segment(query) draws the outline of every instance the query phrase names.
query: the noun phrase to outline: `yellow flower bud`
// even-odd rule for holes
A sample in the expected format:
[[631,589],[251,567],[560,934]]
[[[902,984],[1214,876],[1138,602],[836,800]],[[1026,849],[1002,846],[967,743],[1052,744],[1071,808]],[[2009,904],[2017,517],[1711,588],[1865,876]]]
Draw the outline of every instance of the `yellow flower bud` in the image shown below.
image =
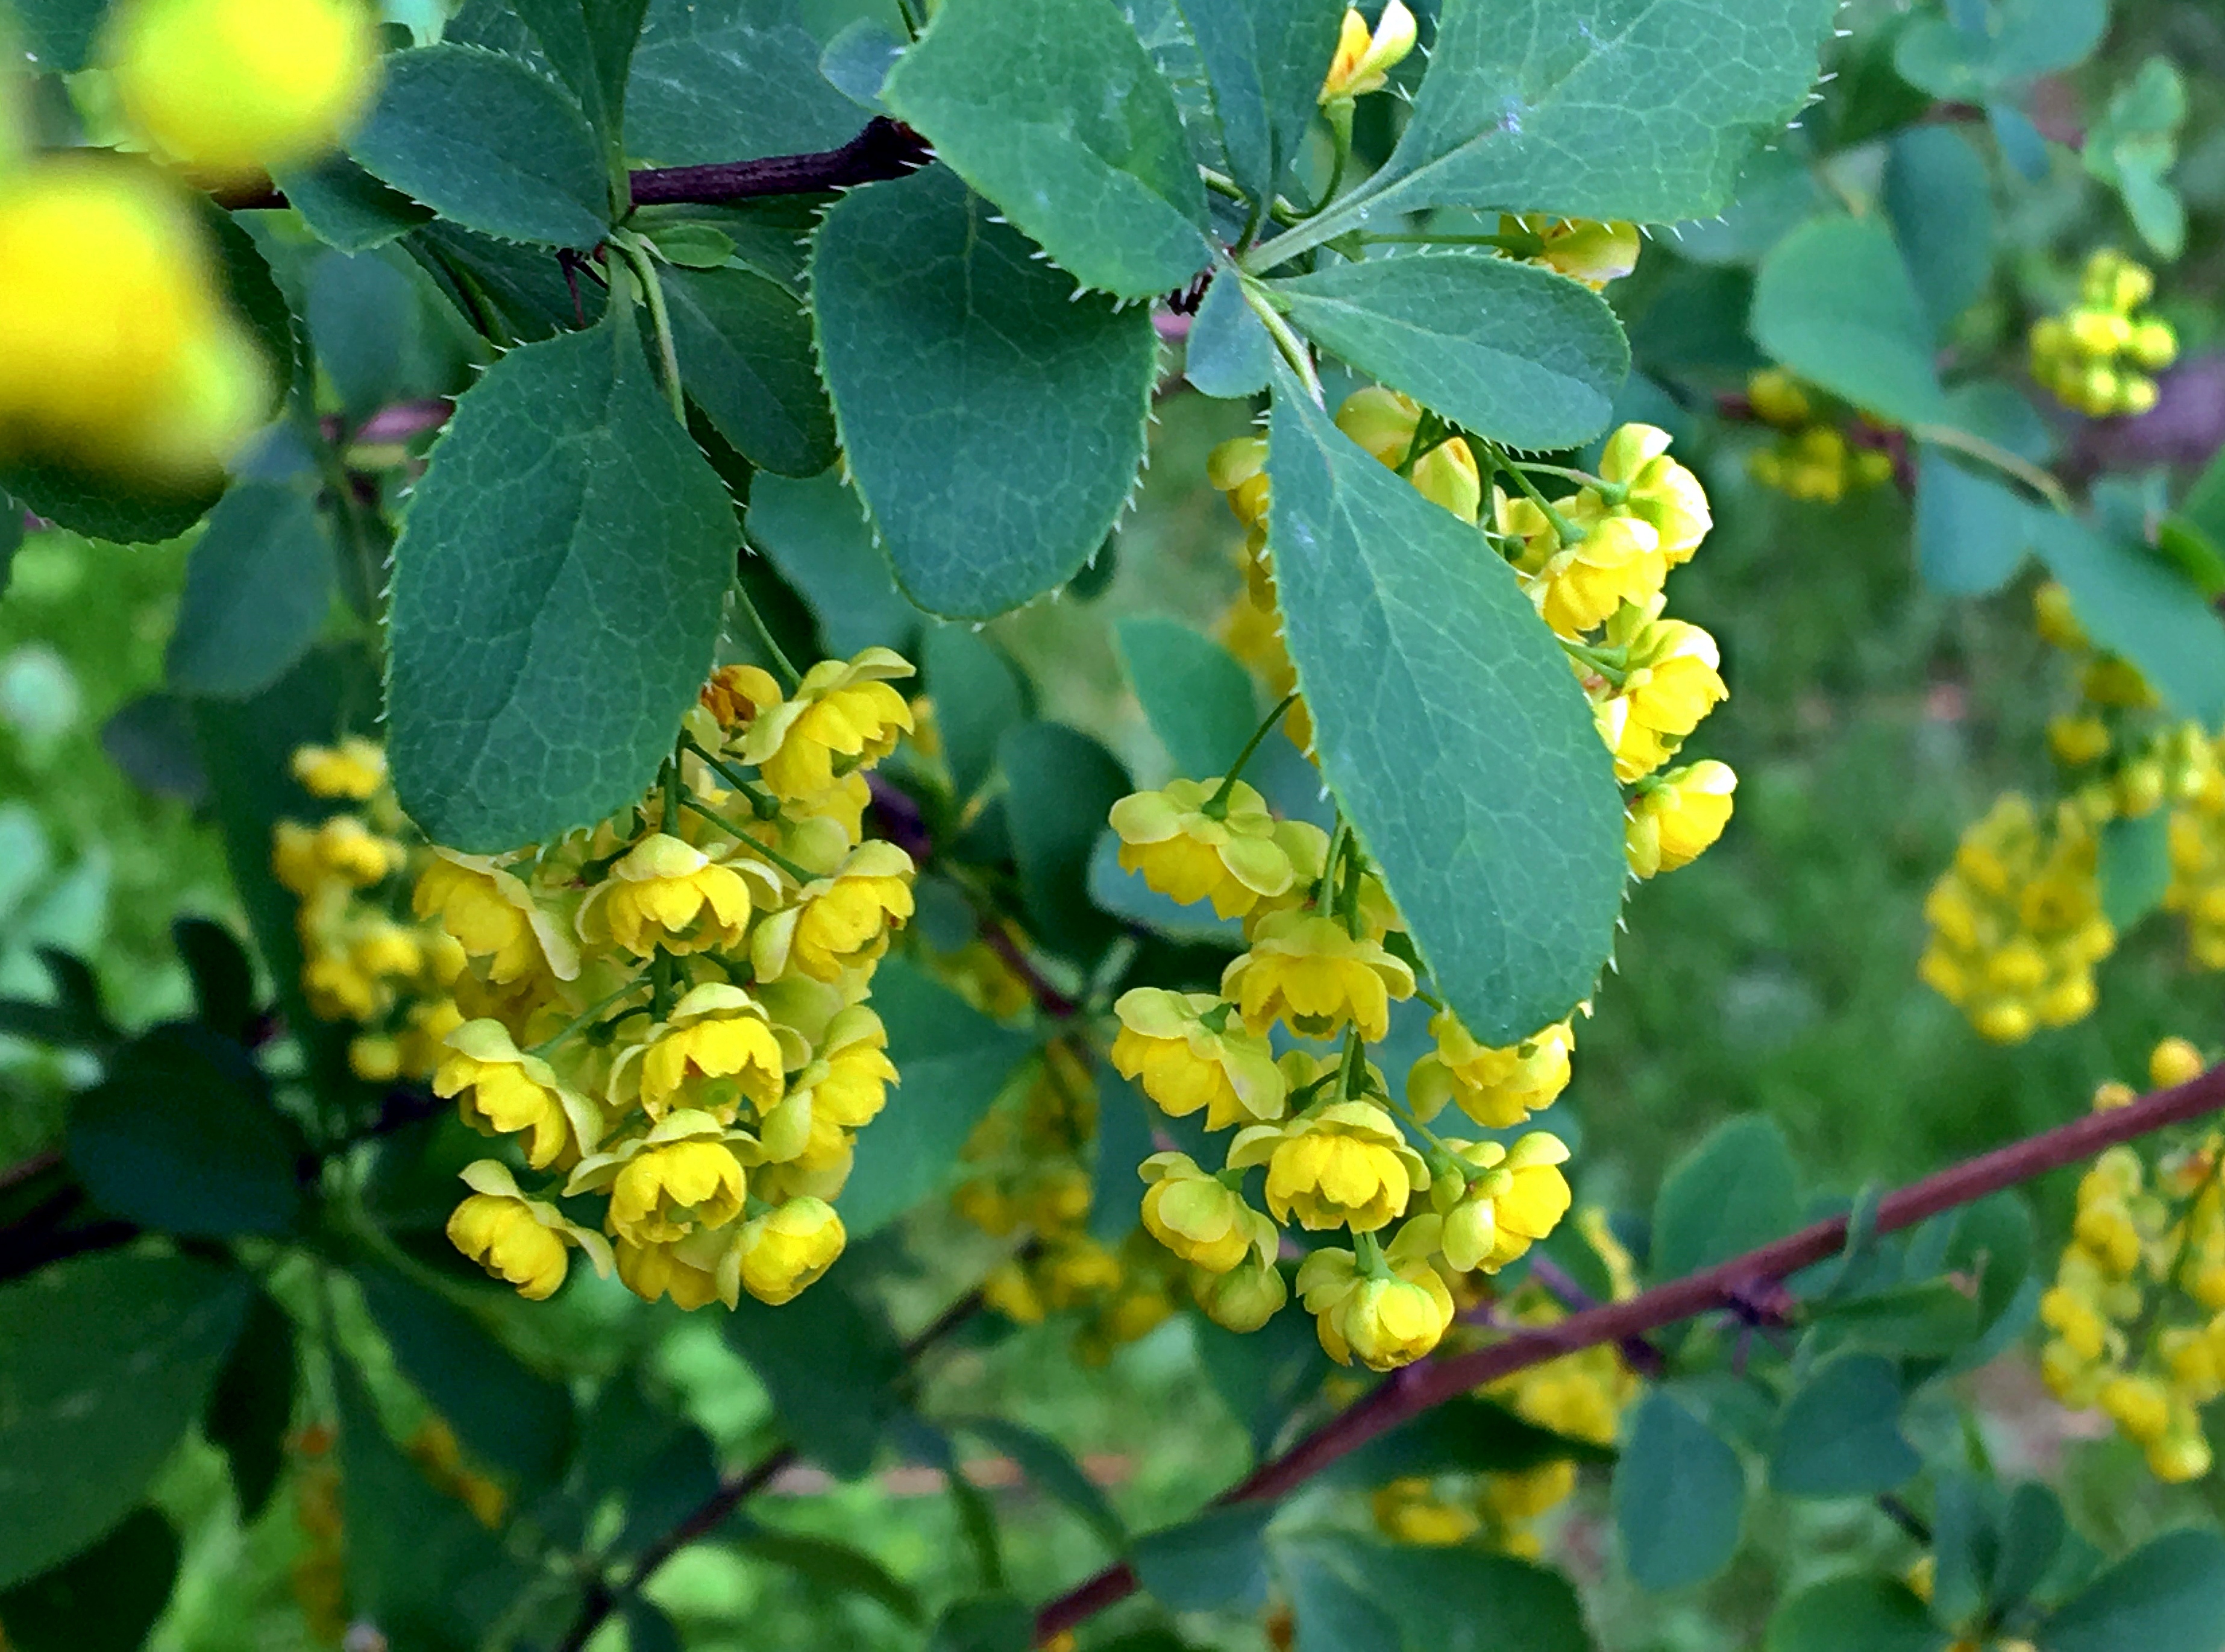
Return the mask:
[[755,1298],[775,1306],[788,1302],[823,1275],[839,1257],[846,1244],[846,1233],[838,1212],[822,1200],[808,1197],[789,1200],[773,1211],[745,1223],[736,1244],[741,1284]]
[[378,744],[358,736],[348,736],[333,747],[309,745],[295,749],[288,764],[292,773],[309,793],[319,797],[362,802],[373,797],[385,784],[387,772],[384,747]]
[[1240,1191],[1200,1168],[1187,1154],[1167,1151],[1144,1159],[1138,1172],[1149,1185],[1142,1201],[1142,1220],[1148,1233],[1177,1256],[1208,1274],[1225,1274],[1251,1255],[1262,1268],[1272,1263],[1279,1236],[1273,1223],[1246,1204]]
[[[914,727],[910,707],[889,682],[914,676],[914,666],[890,649],[872,646],[846,661],[821,661],[807,671],[793,695],[758,702],[738,742],[742,761],[758,766],[766,787],[783,800],[816,797],[834,787],[838,758],[849,768],[868,766],[892,751],[899,737]],[[758,687],[779,695],[769,682]]]
[[1643,879],[1689,864],[1719,838],[1731,815],[1737,776],[1726,764],[1708,759],[1667,772],[1630,799],[1626,829],[1626,856],[1633,874]]
[[1747,401],[1757,417],[1772,425],[1786,429],[1797,429],[1808,423],[1813,416],[1812,404],[1798,380],[1782,368],[1772,367],[1751,375],[1746,388]]
[[751,936],[751,956],[758,980],[770,982],[794,970],[823,982],[838,982],[846,972],[872,965],[886,950],[891,931],[909,920],[914,910],[912,863],[905,851],[891,842],[875,839],[858,845],[829,876],[803,886],[791,904],[767,917]]
[[2207,1064],[2200,1050],[2189,1040],[2179,1037],[2169,1037],[2158,1042],[2151,1052],[2148,1064],[2149,1080],[2155,1088],[2165,1089],[2189,1083],[2206,1070]]
[[1569,1083],[1573,1037],[1571,1023],[1564,1019],[1516,1045],[1498,1049],[1480,1045],[1449,1009],[1434,1013],[1429,1026],[1436,1047],[1417,1061],[1408,1077],[1408,1102],[1424,1121],[1433,1119],[1449,1099],[1477,1123],[1492,1128],[1515,1125],[1551,1104]]
[[1252,1254],[1226,1272],[1215,1273],[1195,1267],[1189,1275],[1193,1299],[1209,1318],[1225,1329],[1247,1333],[1259,1329],[1285,1304],[1289,1289],[1271,1260],[1263,1261]]
[[1401,0],[1386,0],[1372,35],[1361,13],[1351,8],[1346,11],[1336,50],[1318,98],[1322,105],[1347,101],[1381,89],[1387,82],[1387,73],[1410,54],[1418,37],[1416,19]]
[[580,967],[576,947],[551,916],[541,910],[527,884],[490,859],[437,848],[419,875],[412,896],[412,910],[418,918],[436,921],[472,959],[484,961],[485,978],[498,986],[516,982],[544,967],[561,981],[575,979]]
[[447,1235],[458,1249],[492,1275],[512,1285],[529,1299],[546,1299],[561,1286],[567,1272],[569,1248],[584,1248],[599,1273],[608,1277],[612,1257],[600,1236],[567,1222],[555,1206],[523,1197],[506,1167],[494,1160],[481,1160],[467,1167],[461,1177],[474,1191],[453,1212],[447,1225]]

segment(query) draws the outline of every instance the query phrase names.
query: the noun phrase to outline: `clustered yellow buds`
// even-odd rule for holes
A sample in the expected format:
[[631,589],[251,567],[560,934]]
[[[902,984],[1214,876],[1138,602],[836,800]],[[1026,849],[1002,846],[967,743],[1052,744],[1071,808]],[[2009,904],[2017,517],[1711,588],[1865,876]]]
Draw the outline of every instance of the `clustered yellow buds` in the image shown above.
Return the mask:
[[[912,724],[910,707],[887,683],[911,669],[886,649],[815,666],[790,693],[757,667],[724,667],[707,687],[657,786],[636,805],[559,842],[492,857],[405,842],[378,747],[358,739],[296,753],[294,772],[310,794],[364,809],[276,827],[273,867],[300,900],[305,989],[319,1014],[364,1023],[350,1056],[362,1078],[424,1077],[480,1134],[516,1138],[527,1166],[565,1179],[529,1195],[498,1160],[472,1164],[448,1234],[460,1250],[530,1298],[556,1291],[575,1249],[648,1299],[668,1296],[687,1309],[749,1294],[781,1304],[824,1274],[845,1246],[836,1199],[850,1173],[855,1134],[877,1117],[897,1075],[869,997],[874,966],[912,910],[910,860],[892,843],[860,840],[867,769]],[[548,1197],[604,1198],[602,1233],[572,1223]]]
[[1324,106],[1347,105],[1357,98],[1385,88],[1389,71],[1410,55],[1418,38],[1416,19],[1401,0],[1386,0],[1372,31],[1359,10],[1348,8],[1344,14],[1338,44],[1317,99]]
[[210,241],[184,191],[141,161],[74,156],[41,159],[14,169],[0,169],[0,460],[56,463],[96,472],[153,492],[195,487],[218,473],[269,412],[273,385],[258,347],[223,295]]
[[[2059,1261],[2055,1282],[2041,1299],[2040,1318],[2051,1334],[2042,1353],[2042,1371],[2050,1387],[2066,1405],[2100,1407],[2143,1451],[2152,1472],[2166,1482],[2190,1480],[2209,1473],[2214,1458],[2198,1409],[2225,1393],[2225,1190],[2218,1177],[2225,1136],[2213,1131],[2190,1145],[2162,1151],[2152,1163],[2133,1145],[2113,1147],[2095,1162],[2080,1182],[2072,1236]],[[2151,1055],[2149,1078],[2158,1086],[2184,1082],[2203,1069],[2203,1055],[2184,1039],[2160,1043]]]
[[2171,874],[2163,904],[2187,917],[2190,958],[2199,968],[2225,969],[2225,760],[2197,721],[2168,716],[2153,689],[2128,661],[2097,649],[2079,623],[2066,590],[2050,581],[2034,592],[2035,624],[2042,637],[2076,663],[2078,706],[2049,723],[2049,739],[2060,776],[2060,798],[2051,816],[2019,797],[2005,797],[1972,829],[1926,904],[1932,931],[1922,976],[1967,1013],[1985,1036],[2006,1043],[2082,1018],[2097,1001],[2092,968],[2114,950],[2115,933],[2101,914],[2097,835],[2112,822],[2143,818],[2167,808]]
[[359,0],[124,0],[111,10],[105,25],[103,53],[124,115],[153,153],[214,181],[232,181],[311,159],[337,146],[369,106],[379,77],[375,17]]
[[1596,290],[1633,272],[1639,255],[1641,238],[1635,224],[1628,222],[1557,219],[1541,214],[1501,215],[1499,233],[1506,241],[1535,240],[1538,250],[1525,261],[1556,270]]
[[[952,1197],[959,1216],[995,1238],[1007,1238],[1024,1229],[1034,1244],[999,1264],[984,1281],[984,1300],[1006,1318],[1022,1324],[1037,1324],[1055,1312],[1075,1315],[1073,1350],[1085,1364],[1102,1364],[1115,1348],[1144,1337],[1175,1310],[1170,1287],[1181,1265],[1151,1235],[1138,1229],[1116,1248],[1100,1242],[1088,1229],[1094,1197],[1087,1155],[1098,1129],[1099,1092],[1088,1064],[1071,1043],[1062,1039],[1047,1045],[1040,1059],[1026,1065],[973,1130],[960,1154],[970,1172]],[[1217,1260],[1248,1238],[1214,1226],[1214,1195],[1182,1186],[1189,1179],[1171,1166],[1170,1193],[1146,1205],[1145,1223],[1159,1222],[1164,1236]]]
[[2140,310],[2154,292],[2153,276],[2147,269],[2110,248],[2092,254],[2082,276],[2079,301],[2062,313],[2040,319],[2032,328],[2028,347],[2032,377],[2065,405],[2094,419],[2144,413],[2154,406],[2158,393],[2152,374],[2171,365],[2177,354],[2177,338],[2167,321]]
[[[1877,441],[1884,429],[1861,415],[1849,419],[1823,396],[1783,369],[1772,367],[1753,374],[1746,387],[1746,403],[1754,416],[1776,432],[1771,444],[1749,454],[1746,468],[1755,481],[1798,499],[1835,505],[1849,492],[1872,488],[1892,479],[1892,457]],[[1849,429],[1862,440],[1850,443]]]

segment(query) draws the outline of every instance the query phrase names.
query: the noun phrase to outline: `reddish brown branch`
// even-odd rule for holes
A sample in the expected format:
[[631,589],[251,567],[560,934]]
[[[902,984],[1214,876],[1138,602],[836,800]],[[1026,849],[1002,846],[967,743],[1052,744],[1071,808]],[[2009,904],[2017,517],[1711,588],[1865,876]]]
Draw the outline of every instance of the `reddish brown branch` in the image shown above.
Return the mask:
[[[1822,1222],[1707,1270],[1665,1283],[1626,1301],[1602,1305],[1478,1350],[1408,1368],[1222,1495],[1219,1503],[1277,1498],[1353,1450],[1434,1406],[1520,1370],[1596,1345],[1638,1337],[1700,1314],[1833,1255],[1845,1244],[1846,1218]],[[1876,1232],[1888,1234],[2095,1155],[2111,1146],[2225,1109],[2225,1066],[2118,1109],[2093,1114],[1949,1167],[1885,1198],[1877,1210]],[[1038,1646],[1136,1591],[1140,1580],[1125,1562],[1107,1568],[1040,1609],[1036,1623]]]
[[933,157],[925,140],[911,129],[885,117],[875,117],[854,139],[834,149],[735,162],[638,170],[631,175],[631,197],[636,206],[669,204],[709,205],[762,197],[819,193],[903,176],[926,164]]

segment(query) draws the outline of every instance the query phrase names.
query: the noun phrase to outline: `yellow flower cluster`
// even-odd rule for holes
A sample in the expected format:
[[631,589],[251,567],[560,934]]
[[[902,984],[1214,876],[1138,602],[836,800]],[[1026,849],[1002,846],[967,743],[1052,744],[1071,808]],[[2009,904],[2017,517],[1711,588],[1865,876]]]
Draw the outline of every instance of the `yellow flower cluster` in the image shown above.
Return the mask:
[[785,1302],[821,1276],[844,1249],[844,1227],[833,1204],[851,1171],[854,1135],[879,1113],[896,1074],[868,994],[876,963],[912,911],[912,863],[898,847],[861,836],[868,768],[912,725],[910,708],[891,684],[912,669],[890,650],[872,648],[852,660],[819,663],[789,690],[758,667],[724,667],[707,687],[658,785],[638,805],[559,842],[493,858],[438,850],[417,879],[415,910],[445,931],[466,959],[451,987],[461,1023],[447,1034],[432,1084],[483,1134],[516,1136],[528,1167],[564,1172],[561,1192],[605,1200],[602,1234],[573,1223],[546,1197],[529,1197],[498,1160],[475,1163],[448,1232],[460,1249],[530,1298],[552,1293],[577,1249],[648,1300]]
[[2154,406],[2158,393],[2152,375],[2176,359],[2178,341],[2168,321],[2139,311],[2154,292],[2151,270],[2112,249],[2101,249],[2091,255],[2082,275],[2079,301],[2060,314],[2040,318],[2029,334],[2029,361],[2033,378],[2065,405],[2093,419],[2145,413]]
[[417,920],[408,912],[413,872],[428,863],[428,853],[406,823],[388,785],[384,749],[373,741],[352,735],[333,747],[305,746],[292,754],[292,775],[311,797],[340,807],[313,824],[282,818],[274,827],[272,866],[275,875],[297,899],[296,927],[303,954],[301,985],[312,1009],[321,1019],[359,1026],[347,1050],[355,1075],[371,1083],[429,1077],[445,1053],[444,1039],[463,1020],[448,992],[465,968],[466,950],[443,929]]
[[336,147],[370,105],[380,75],[376,18],[359,0],[125,0],[111,10],[104,29],[103,56],[124,118],[152,153],[212,182],[232,181],[307,160]]
[[971,1134],[960,1155],[971,1172],[952,1195],[958,1215],[988,1235],[1003,1240],[1025,1231],[1034,1242],[993,1269],[983,1283],[987,1304],[1017,1324],[1040,1324],[1053,1312],[1079,1312],[1074,1353],[1086,1364],[1102,1364],[1115,1348],[1146,1334],[1174,1312],[1165,1268],[1148,1242],[1110,1249],[1088,1233],[1093,1189],[1085,1155],[1097,1132],[1098,1090],[1087,1063],[1067,1040],[1054,1040],[996,1102]]
[[259,348],[220,290],[216,255],[185,191],[142,162],[83,154],[40,158],[12,170],[0,161],[0,460],[73,465],[155,492],[194,487],[217,474],[269,412],[273,386]]
[[[2124,1435],[2142,1447],[2151,1471],[2165,1482],[2186,1481],[2208,1474],[2214,1458],[2198,1410],[2225,1392],[2225,1188],[2218,1174],[2225,1137],[2214,1130],[2190,1147],[2164,1152],[2152,1166],[2132,1145],[2106,1151],[2080,1181],[2072,1235],[2039,1312],[2051,1335],[2043,1351],[2042,1369],[2049,1386],[2065,1404],[2103,1409]],[[2204,1069],[2202,1053],[2184,1039],[2170,1039],[2155,1047],[2148,1077],[2158,1087],[2184,1083]],[[2129,1101],[2129,1090],[2113,1083],[2096,1095],[2097,1108]]]
[[2042,1026],[2066,1025],[2089,1013],[2097,998],[2092,969],[2114,949],[2115,933],[2101,912],[2097,834],[2111,821],[2142,818],[2168,806],[2171,873],[2165,905],[2188,916],[2193,958],[2204,968],[2225,968],[2225,766],[2198,722],[2165,715],[2155,691],[2127,660],[2095,648],[2079,624],[2066,590],[2051,581],[2035,591],[2035,621],[2041,636],[2076,664],[2077,707],[2051,720],[2047,732],[2062,785],[2051,820],[2022,797],[2008,795],[1969,830],[1925,905],[1932,935],[1920,970],[1924,980],[1968,1013],[1981,1034],[2001,1042],[2018,1042]]
[[[1201,1116],[1207,1132],[1232,1131],[1215,1171],[1180,1153],[1158,1153],[1143,1165],[1144,1229],[1188,1268],[1192,1297],[1214,1321],[1238,1331],[1256,1330],[1283,1306],[1290,1291],[1278,1268],[1282,1223],[1352,1235],[1352,1247],[1314,1249],[1297,1272],[1296,1286],[1331,1357],[1380,1370],[1407,1363],[1434,1348],[1454,1318],[1448,1280],[1474,1270],[1494,1272],[1550,1232],[1569,1203],[1560,1139],[1536,1131],[1512,1146],[1436,1137],[1412,1103],[1406,1115],[1428,1151],[1416,1148],[1366,1045],[1387,1035],[1391,1005],[1417,990],[1402,921],[1353,835],[1273,817],[1255,790],[1233,778],[1129,795],[1111,811],[1122,863],[1163,894],[1242,918],[1249,946],[1227,966],[1217,994],[1135,988],[1119,999],[1112,1063],[1170,1117]],[[1480,1051],[1448,1013],[1436,1023],[1468,1068],[1441,1081],[1431,1114],[1447,1099],[1487,1094],[1499,1118],[1527,1116],[1518,1095],[1543,1106],[1567,1080],[1533,1045],[1506,1052]],[[1277,1025],[1297,1039],[1339,1044],[1328,1058],[1296,1048],[1277,1058],[1268,1035]],[[1251,1204],[1245,1189],[1252,1168],[1264,1170],[1264,1211]]]
[[[1746,391],[1747,404],[1755,417],[1775,431],[1772,442],[1748,456],[1747,469],[1755,481],[1797,499],[1835,505],[1848,492],[1877,486],[1892,479],[1893,467],[1890,454],[1880,446],[1849,443],[1846,426],[1835,410],[1827,410],[1821,395],[1781,368],[1771,367],[1751,376]],[[1879,427],[1857,417],[1852,428],[1866,435],[1877,435]]]

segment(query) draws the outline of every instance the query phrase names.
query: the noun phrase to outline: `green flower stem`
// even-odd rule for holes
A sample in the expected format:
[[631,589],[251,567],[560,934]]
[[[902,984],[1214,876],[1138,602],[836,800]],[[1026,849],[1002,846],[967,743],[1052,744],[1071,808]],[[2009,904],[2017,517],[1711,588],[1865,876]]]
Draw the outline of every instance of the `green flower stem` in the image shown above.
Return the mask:
[[1628,650],[1620,648],[1610,649],[1600,648],[1557,638],[1564,652],[1608,681],[1612,686],[1621,687],[1626,679],[1629,666]]
[[819,880],[826,874],[811,872],[767,846],[692,797],[681,799],[682,807],[724,831],[740,843],[747,845],[750,851],[761,856],[802,886]]
[[1339,1094],[1347,1099],[1353,1099],[1362,1093],[1366,1082],[1365,1045],[1356,1026],[1347,1026],[1341,1053],[1337,1087]]
[[1423,408],[1420,412],[1405,454],[1395,472],[1403,479],[1410,479],[1416,466],[1432,450],[1451,438],[1451,427],[1432,410]]
[[1325,407],[1325,393],[1304,343],[1295,332],[1257,282],[1239,276],[1242,295],[1269,332],[1292,371],[1297,374],[1316,405]]
[[[552,1036],[524,1052],[528,1056],[544,1060],[557,1048],[587,1027],[618,1001],[639,989],[644,984],[642,977],[637,976],[592,1005]],[[663,955],[660,954],[657,961],[662,963]]]
[[681,743],[734,789],[748,798],[754,812],[761,821],[777,818],[780,812],[780,803],[732,766],[690,737],[683,736]]
[[1214,793],[1201,806],[1200,811],[1208,818],[1218,821],[1225,819],[1233,791],[1244,769],[1262,742],[1299,697],[1295,690],[1280,702],[1254,731],[1231,766]]
[[684,789],[680,780],[676,749],[675,755],[662,766],[659,778],[662,795],[662,816],[660,829],[664,835],[677,836],[680,824],[679,814]]
[[1336,874],[1338,864],[1349,837],[1349,828],[1340,810],[1327,852],[1322,874],[1313,903],[1316,912],[1327,916],[1331,912],[1337,885]]
[[1538,508],[1563,545],[1580,543],[1587,535],[1587,531],[1571,521],[1542,494],[1520,466],[1517,465],[1505,451],[1493,445],[1489,449],[1495,469],[1510,476],[1529,500]]
[[1353,1235],[1355,1263],[1358,1272],[1366,1278],[1377,1280],[1391,1279],[1392,1274],[1379,1239],[1371,1231]]
[[745,588],[738,579],[733,588],[738,603],[750,623],[758,643],[765,651],[785,688],[793,690],[800,682],[801,675],[779,645]]
[[632,230],[613,230],[608,244],[621,253],[643,289],[658,347],[660,364],[670,405],[683,430],[687,423],[685,397],[669,316],[661,283],[647,242]]
[[1528,461],[1518,461],[1513,467],[1518,471],[1554,475],[1574,481],[1599,493],[1604,503],[1611,507],[1620,505],[1628,498],[1630,484],[1613,482],[1587,472],[1569,467]]
[[1994,467],[2020,482],[2044,498],[2054,509],[2065,515],[2075,514],[2070,494],[2051,473],[1989,441],[1950,426],[1924,424],[1911,427],[1908,433],[1913,440],[1955,449]]

